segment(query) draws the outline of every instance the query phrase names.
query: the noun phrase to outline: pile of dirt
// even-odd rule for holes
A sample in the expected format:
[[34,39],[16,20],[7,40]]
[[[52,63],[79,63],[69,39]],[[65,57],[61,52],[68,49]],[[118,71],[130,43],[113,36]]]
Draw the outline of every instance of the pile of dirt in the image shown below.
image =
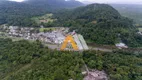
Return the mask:
[[83,80],[108,80],[107,74],[103,71],[93,70],[89,71],[88,73]]

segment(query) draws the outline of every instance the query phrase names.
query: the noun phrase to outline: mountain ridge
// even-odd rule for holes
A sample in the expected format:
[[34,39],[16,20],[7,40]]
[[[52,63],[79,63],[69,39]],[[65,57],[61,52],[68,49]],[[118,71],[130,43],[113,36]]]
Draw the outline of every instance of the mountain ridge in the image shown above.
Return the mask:
[[142,14],[141,16],[142,12],[141,9],[142,11],[142,5],[138,4],[109,4],[112,6],[120,12],[120,14],[126,17],[130,18],[134,20],[135,24],[140,25],[142,25]]
[[[11,25],[27,26],[34,26],[35,23],[33,21],[32,22],[30,18],[34,16],[38,16],[48,13],[55,12],[57,10],[64,8],[72,8],[80,6],[84,5],[83,4],[77,1],[68,1],[68,2],[64,0],[56,1],[58,0],[38,0],[38,3],[37,0],[30,0],[30,2],[28,1],[21,2],[19,3],[20,2],[8,1],[1,1],[0,6],[0,24],[5,24],[7,23]],[[56,4],[54,3],[55,1],[56,3]],[[27,20],[29,21],[26,21]]]
[[[137,47],[142,45],[142,42],[139,40],[142,40],[142,38],[141,36],[137,34],[137,29],[133,24],[133,20],[126,17],[121,16],[119,12],[115,9],[109,5],[107,4],[93,4],[89,5],[77,8],[72,10],[60,12],[54,16],[58,19],[57,24],[59,24],[59,26],[66,26],[71,28],[71,32],[73,30],[75,30],[79,33],[83,35],[88,42],[94,42],[98,44],[103,44],[114,45],[117,43],[118,43],[122,42],[131,47]],[[134,43],[131,43],[132,42]]]

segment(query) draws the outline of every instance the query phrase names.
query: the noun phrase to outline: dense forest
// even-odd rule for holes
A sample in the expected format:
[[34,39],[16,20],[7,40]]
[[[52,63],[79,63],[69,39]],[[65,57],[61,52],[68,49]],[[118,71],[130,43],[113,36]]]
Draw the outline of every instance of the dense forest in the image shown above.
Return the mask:
[[[77,80],[83,80],[84,76],[81,74],[83,66],[86,64],[90,70],[92,69],[103,70],[107,73],[109,80],[142,80],[142,53],[138,52],[121,50],[111,52],[107,52],[95,51],[94,50],[78,52],[70,51],[63,51],[51,50],[43,45],[40,41],[28,41],[24,40],[18,41],[14,41],[14,42],[10,39],[6,39],[0,38],[0,80],[66,80],[70,79]],[[113,45],[116,43],[123,42],[130,47],[142,47],[142,35],[137,34],[138,30],[133,24],[134,24],[133,20],[125,17],[121,16],[119,12],[109,5],[105,4],[93,4],[81,7],[78,7],[83,5],[83,4],[77,1],[73,0],[68,1],[62,0],[31,0],[20,3],[8,1],[0,1],[0,24],[4,24],[6,23],[10,25],[27,26],[31,26],[35,27],[39,25],[31,19],[36,16],[40,16],[49,13],[53,13],[52,19],[57,19],[53,23],[47,24],[42,24],[46,27],[56,26],[60,26],[69,27],[70,31],[74,30],[78,33],[82,34],[87,41],[87,42],[91,42],[99,44],[106,44]],[[75,6],[79,8],[71,9],[62,9],[65,8],[74,8]]]
[[22,41],[14,42],[13,43],[11,39],[0,39],[0,80],[67,80],[71,78],[76,79],[80,79],[80,80],[84,77],[81,74],[81,68],[83,64],[82,59],[82,55],[76,52],[72,53],[73,52],[62,52],[50,50],[46,47],[43,47],[43,46],[39,41],[35,42]]
[[107,72],[110,79],[108,80],[141,80],[142,78],[142,64],[141,66],[142,55],[141,53],[136,55],[137,54],[132,54],[131,52],[119,51],[121,50],[117,51],[116,51],[112,53],[104,53],[91,51],[83,52],[83,58],[86,64],[91,68],[95,68],[99,70],[103,70],[102,69],[106,71]]
[[[31,0],[21,3],[6,1],[0,3],[0,24],[2,24],[6,23],[10,25],[26,26],[30,26],[35,27],[42,25],[46,27],[59,26],[70,27],[71,32],[73,30],[83,35],[87,41],[87,42],[91,42],[99,44],[116,45],[114,44],[122,42],[124,43],[130,47],[141,47],[142,45],[142,36],[138,34],[137,35],[138,30],[133,24],[135,23],[131,19],[121,16],[119,12],[109,5],[105,4],[93,4],[73,9],[62,9],[65,8],[71,8],[79,6],[82,6],[83,4],[77,1],[72,0],[68,1],[62,0],[58,1],[58,0]],[[52,19],[56,19],[54,20],[56,21],[52,22],[38,25],[32,18],[36,16],[40,16],[48,13],[52,13],[53,15]]]
[[109,5],[105,4],[92,4],[86,6],[77,8],[72,10],[65,10],[61,11],[56,14],[55,13],[55,18],[58,19],[56,22],[57,25],[70,27],[72,29],[70,30],[75,30],[79,33],[81,33],[85,38],[87,40],[90,42],[94,42],[98,44],[110,44],[114,45],[116,43],[122,42],[126,44],[131,47],[138,47],[142,46],[142,36],[138,34],[137,33],[138,29],[133,25],[133,20],[127,18],[120,15],[119,12]]
[[106,70],[104,71],[108,74],[109,80],[141,80],[142,78],[142,54],[133,54],[134,52],[117,51],[110,53],[103,52],[97,51],[93,51],[75,52],[61,51],[51,50],[47,48],[49,47],[44,47],[39,41],[33,42],[29,42],[24,40],[20,41],[12,42],[12,40],[10,39],[2,39],[1,37],[0,42],[0,79],[3,80],[69,80],[67,79],[81,80],[83,79],[83,75],[81,73],[84,62],[91,69]]
[[71,8],[80,7],[78,6],[83,6],[84,4],[78,1],[74,0],[28,0],[23,3],[25,3],[39,7],[43,9],[51,12],[52,10],[53,12],[58,9],[69,8],[70,9]]
[[34,27],[38,26],[35,22],[30,19],[35,16],[40,16],[48,13],[55,12],[57,10],[64,8],[72,8],[77,7],[83,5],[83,4],[77,1],[72,0],[68,1],[62,0],[25,0],[27,1],[20,3],[11,1],[7,1],[3,0],[5,1],[0,1],[0,25],[3,24],[7,23],[7,24],[11,25],[26,26],[30,26]]
[[30,5],[21,3],[13,2],[5,1],[1,3],[0,4],[0,24],[4,24],[6,23],[12,25],[17,25],[30,26],[31,24],[31,27],[33,22],[35,24],[29,17],[41,15],[45,13],[45,11],[39,8],[34,7]]

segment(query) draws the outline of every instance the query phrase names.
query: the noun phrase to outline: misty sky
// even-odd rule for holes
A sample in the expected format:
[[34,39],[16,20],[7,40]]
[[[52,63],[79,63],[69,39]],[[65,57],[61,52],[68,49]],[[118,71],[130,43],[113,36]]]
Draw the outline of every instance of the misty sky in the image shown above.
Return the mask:
[[10,1],[14,1],[21,2],[25,0],[8,0]]
[[91,2],[104,3],[121,3],[126,4],[124,3],[133,4],[142,4],[142,0],[77,0],[80,1],[87,2]]
[[[83,2],[87,2],[94,3],[92,2],[99,3],[119,3],[117,4],[121,3],[126,4],[124,3],[131,4],[142,4],[142,0],[77,0]],[[10,1],[14,1],[21,2],[25,0],[12,0]]]

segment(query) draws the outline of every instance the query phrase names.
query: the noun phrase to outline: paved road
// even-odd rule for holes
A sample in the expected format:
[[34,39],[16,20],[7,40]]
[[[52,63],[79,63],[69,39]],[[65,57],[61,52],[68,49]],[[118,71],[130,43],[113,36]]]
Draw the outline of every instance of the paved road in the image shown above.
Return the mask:
[[[90,50],[97,50],[107,52],[112,52],[114,50],[102,48],[94,47],[89,47]],[[49,47],[47,48],[54,49],[60,49],[61,45],[51,44],[47,44],[45,45]]]
[[89,47],[90,50],[97,50],[107,52],[112,52],[114,50],[103,48],[93,47]]

